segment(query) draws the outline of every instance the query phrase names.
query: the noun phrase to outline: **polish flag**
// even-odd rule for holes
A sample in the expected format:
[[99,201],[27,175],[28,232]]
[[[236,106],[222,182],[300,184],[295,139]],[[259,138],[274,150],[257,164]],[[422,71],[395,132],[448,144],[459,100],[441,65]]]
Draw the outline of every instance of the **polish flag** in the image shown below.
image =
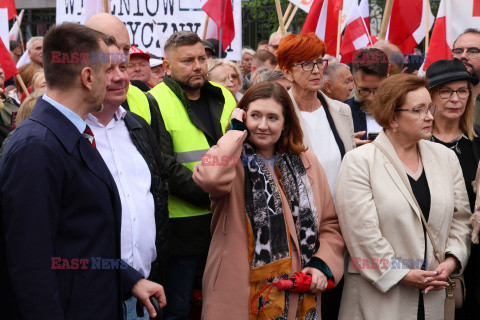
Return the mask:
[[[415,47],[425,38],[426,32],[426,17],[425,10],[426,0],[412,0],[410,1],[394,1],[386,37],[390,43],[397,45],[403,53],[413,53]],[[435,18],[429,9],[429,30],[432,28]]]
[[0,38],[0,64],[5,74],[5,79],[7,80],[11,78],[15,75],[19,73],[12,58],[10,54],[3,41]]
[[235,37],[235,29],[234,22],[233,9],[231,0],[207,0],[205,4],[202,6],[202,10],[214,21],[218,28],[218,34],[220,34],[220,29],[223,29],[222,40],[222,49],[223,51],[228,47]]
[[0,1],[0,8],[4,8],[8,9],[8,20],[10,20],[14,18],[14,17],[18,15],[17,12],[14,0],[4,0]]
[[314,0],[306,19],[301,32],[303,34],[314,32],[318,37],[324,41],[327,49],[326,53],[335,57],[336,53],[337,39],[338,26],[339,12],[342,8],[343,0]]
[[361,0],[360,4],[359,5],[359,9],[361,13],[361,17],[364,19],[366,27],[369,35],[371,34],[370,21],[370,14],[369,1],[367,0]]
[[22,9],[18,17],[17,16],[18,24],[17,21],[14,22],[12,27],[9,32],[9,40],[12,41],[17,41],[19,36],[19,27],[21,24],[25,10],[23,9]]
[[429,46],[428,54],[422,70],[425,71],[432,62],[443,59],[452,59],[453,57],[451,50],[454,42],[464,30],[471,27],[480,26],[480,0],[442,0],[439,9]]
[[[344,34],[341,44],[340,52],[342,56],[340,61],[347,64],[351,62],[356,51],[369,45],[371,45],[369,30],[364,17],[364,8],[359,7],[357,3],[354,3],[350,12]],[[366,6],[368,10],[368,0],[362,0],[360,6]],[[369,22],[369,16],[368,19]]]

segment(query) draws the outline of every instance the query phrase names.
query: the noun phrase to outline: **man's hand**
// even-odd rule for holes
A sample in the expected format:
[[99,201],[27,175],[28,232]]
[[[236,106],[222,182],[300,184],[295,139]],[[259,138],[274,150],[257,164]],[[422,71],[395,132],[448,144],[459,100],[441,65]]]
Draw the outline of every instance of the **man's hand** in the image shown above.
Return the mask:
[[151,318],[155,318],[157,315],[154,308],[149,299],[152,295],[156,297],[159,303],[162,308],[166,305],[166,298],[163,286],[154,282],[147,280],[142,278],[136,283],[132,289],[132,294],[145,305],[149,314]]
[[365,144],[372,142],[372,140],[361,140],[361,136],[362,138],[366,133],[366,131],[360,131],[355,133],[354,132],[354,137],[356,146],[358,147]]

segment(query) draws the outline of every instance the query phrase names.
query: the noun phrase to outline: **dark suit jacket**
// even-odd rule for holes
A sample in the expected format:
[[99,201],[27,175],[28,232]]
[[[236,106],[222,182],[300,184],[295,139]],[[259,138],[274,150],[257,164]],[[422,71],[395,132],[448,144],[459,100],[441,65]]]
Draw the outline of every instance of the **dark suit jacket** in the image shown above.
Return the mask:
[[[0,285],[3,296],[0,300],[8,303],[7,309],[2,308],[3,317],[7,313],[6,319],[18,319],[18,309],[23,319],[122,319],[121,302],[142,275],[127,265],[123,271],[105,260],[98,264],[98,259],[120,259],[121,204],[114,181],[100,155],[65,116],[43,99],[39,99],[30,117],[19,126],[6,147],[0,163],[0,202],[2,241],[0,245]],[[73,259],[90,259],[87,268],[83,269],[81,264],[75,264]],[[69,264],[53,262],[54,257],[69,259]],[[92,264],[92,258],[97,259],[97,263]],[[59,266],[66,269],[54,269]]]
[[[354,132],[365,131],[367,130],[367,125],[366,116],[365,112],[361,109],[361,106],[359,102],[355,101],[354,97],[353,97],[343,102],[349,105],[351,109],[354,127]],[[361,139],[366,140],[368,135],[364,135]]]

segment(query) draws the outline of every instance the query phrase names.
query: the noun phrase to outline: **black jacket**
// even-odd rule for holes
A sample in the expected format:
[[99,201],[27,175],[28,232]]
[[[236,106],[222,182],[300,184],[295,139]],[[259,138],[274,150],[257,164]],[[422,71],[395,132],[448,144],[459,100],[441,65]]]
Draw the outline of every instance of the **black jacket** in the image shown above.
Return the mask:
[[[353,97],[343,102],[350,106],[352,114],[353,121],[354,127],[354,132],[365,131],[367,131],[367,128],[366,113],[362,110],[361,105],[358,101],[356,101],[354,97]],[[368,135],[364,135],[361,139],[366,140]]]
[[168,198],[168,189],[166,184],[168,175],[161,153],[161,146],[157,143],[152,130],[148,124],[143,118],[136,114],[128,111],[124,120],[133,142],[139,152],[145,160],[150,170],[152,179],[150,190],[154,198],[155,209],[156,235],[156,243],[157,257],[152,265],[152,269],[150,275],[150,279],[159,283],[164,282],[163,275],[165,271],[166,262],[168,254],[169,242]]
[[[160,112],[159,119],[159,127],[165,163],[168,169],[169,175],[168,185],[171,194],[198,207],[206,208],[210,208],[210,202],[209,195],[199,186],[192,179],[193,171],[177,162],[173,150],[173,142],[169,133],[166,129],[163,119]],[[199,255],[207,253],[210,240],[210,228],[211,214],[202,216],[170,219],[172,242],[172,254],[182,256]],[[186,109],[191,122],[198,128],[203,131],[210,147],[216,144],[223,134],[220,124],[220,120],[225,103],[225,99],[221,89],[207,82],[201,89],[201,95],[207,97],[209,107],[214,131],[214,135],[209,134],[201,121],[190,108],[190,103],[185,93],[177,82],[168,76],[164,78],[164,84],[168,86],[176,95]],[[157,102],[161,107],[162,102],[160,98]]]

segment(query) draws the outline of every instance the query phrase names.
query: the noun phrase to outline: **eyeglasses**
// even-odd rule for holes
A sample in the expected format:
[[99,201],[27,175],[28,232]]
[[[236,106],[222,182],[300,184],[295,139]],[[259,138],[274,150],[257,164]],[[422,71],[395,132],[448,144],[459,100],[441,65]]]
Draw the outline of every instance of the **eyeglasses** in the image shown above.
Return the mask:
[[410,109],[395,109],[395,111],[409,111],[417,114],[419,118],[423,120],[424,119],[427,117],[428,112],[429,112],[433,115],[431,116],[435,116],[437,110],[437,106],[435,105],[427,107],[414,107]]
[[467,56],[471,59],[474,59],[478,57],[480,52],[480,49],[475,47],[471,47],[473,48],[458,48],[452,49],[452,51],[453,55],[458,56],[462,55],[465,51],[467,52]]
[[371,94],[375,95],[375,94],[377,90],[378,89],[369,90],[371,89],[359,89],[357,88],[358,93],[363,97],[367,97]]
[[439,93],[439,94],[442,99],[448,99],[452,97],[453,93],[457,93],[458,98],[461,99],[466,99],[469,97],[470,93],[470,89],[467,87],[462,87],[456,90],[453,90],[447,87],[443,87],[439,88],[436,89]]
[[315,62],[311,61],[307,61],[302,63],[296,64],[291,65],[293,66],[300,65],[303,71],[305,71],[309,72],[313,70],[315,65],[317,66],[318,70],[322,70],[328,66],[328,60],[319,60]]

